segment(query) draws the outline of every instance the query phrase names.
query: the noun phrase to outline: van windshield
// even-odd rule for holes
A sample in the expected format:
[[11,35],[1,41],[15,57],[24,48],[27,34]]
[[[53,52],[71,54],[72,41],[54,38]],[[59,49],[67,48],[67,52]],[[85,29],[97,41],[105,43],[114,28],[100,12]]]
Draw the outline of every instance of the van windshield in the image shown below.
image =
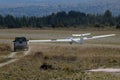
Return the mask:
[[16,36],[15,41],[27,41],[25,37],[17,37]]

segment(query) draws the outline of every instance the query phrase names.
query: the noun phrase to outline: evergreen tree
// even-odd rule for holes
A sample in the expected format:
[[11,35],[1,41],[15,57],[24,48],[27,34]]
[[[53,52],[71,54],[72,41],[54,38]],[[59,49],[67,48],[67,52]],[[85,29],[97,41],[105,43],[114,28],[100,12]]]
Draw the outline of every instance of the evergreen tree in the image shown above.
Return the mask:
[[112,14],[112,12],[108,10],[106,10],[103,16],[104,17],[103,21],[104,19],[105,25],[113,25],[114,24]]
[[16,22],[15,18],[11,15],[7,15],[4,19],[4,25],[8,27],[9,28],[15,28],[16,26]]
[[102,28],[107,25],[108,26],[113,26],[117,25],[116,28],[120,27],[118,26],[120,23],[120,16],[116,16],[116,17],[113,16],[111,11],[107,10],[106,9],[105,13],[100,15],[100,14],[95,15],[91,14],[86,14],[81,12],[75,11],[70,11],[67,13],[63,11],[56,13],[52,13],[51,15],[40,17],[33,16],[29,17],[27,16],[19,17],[15,17],[11,15],[8,15],[4,17],[1,14],[0,17],[0,26],[4,26],[10,28],[16,28],[27,27],[31,27],[36,28],[36,27],[40,28],[49,27],[55,28],[60,27],[77,26],[84,26],[88,25],[86,26],[93,25],[94,27],[101,28]]
[[0,16],[0,26],[3,26],[4,24],[4,18],[1,14]]

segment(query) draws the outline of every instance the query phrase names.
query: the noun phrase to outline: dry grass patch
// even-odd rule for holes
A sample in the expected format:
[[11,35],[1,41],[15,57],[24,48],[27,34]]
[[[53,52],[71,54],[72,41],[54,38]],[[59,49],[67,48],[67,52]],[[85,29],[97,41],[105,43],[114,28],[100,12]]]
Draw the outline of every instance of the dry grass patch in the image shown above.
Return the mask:
[[0,51],[11,51],[11,49],[10,45],[6,44],[0,44]]
[[[10,38],[13,38],[13,36],[24,36],[28,38],[29,39],[43,39],[60,38],[64,38],[69,37],[74,33],[81,33],[92,32],[94,35],[105,34],[113,33],[118,34],[116,37],[112,37],[104,39],[98,40],[100,41],[94,40],[97,42],[91,41],[87,43],[97,43],[97,44],[109,42],[107,44],[111,44],[109,46],[105,46],[106,44],[104,45],[99,46],[88,44],[81,45],[75,44],[71,45],[63,43],[42,43],[30,44],[31,48],[31,54],[21,58],[20,60],[4,67],[0,68],[0,80],[112,80],[119,80],[120,78],[120,74],[116,74],[119,76],[117,76],[114,74],[104,73],[106,74],[100,73],[92,73],[90,72],[88,73],[84,71],[87,69],[97,68],[104,67],[102,68],[107,67],[119,68],[120,66],[120,50],[119,46],[120,42],[119,43],[120,36],[120,32],[118,31],[104,31],[82,30],[77,30],[71,31],[73,30],[67,31],[63,30],[26,30],[18,30],[16,29],[12,30],[0,30],[1,33],[5,34],[5,36],[10,36]],[[48,69],[46,70],[39,68],[43,65],[48,67]],[[118,43],[118,45],[116,48],[116,44]],[[115,44],[115,45],[112,44],[116,43]]]
[[11,51],[11,49],[10,45],[6,44],[0,44],[0,55],[6,55],[10,53]]
[[10,58],[6,58],[2,56],[8,56],[10,54],[11,50],[11,49],[10,45],[6,44],[0,44],[0,63],[2,63],[10,60]]
[[3,63],[7,61],[11,60],[11,58],[0,58],[0,63]]
[[32,50],[31,50],[33,54],[37,51],[37,52],[41,51],[43,53],[44,57],[48,63],[54,63],[58,65],[62,63],[63,65],[63,63],[67,64],[68,63],[73,64],[73,63],[78,66],[80,66],[77,68],[84,69],[82,68],[87,69],[102,67],[119,67],[120,61],[119,56],[120,58],[120,48],[111,47],[103,46],[95,46],[81,45],[83,46],[77,45],[71,45],[73,46],[69,45],[59,44],[59,46],[57,45],[49,44],[45,45],[47,44],[41,44],[41,46],[36,45],[32,46]]
[[64,44],[51,44],[47,43],[49,44],[36,44],[31,46],[31,53],[37,52],[41,51],[42,52],[46,55],[51,56],[53,55],[58,56],[62,55],[63,56],[74,56],[81,57],[88,56],[86,57],[90,56],[88,57],[93,56],[104,56],[102,57],[109,56],[114,56],[118,55],[116,56],[120,55],[120,48],[118,47],[106,46],[102,45],[104,46],[100,45],[102,46],[90,45],[85,44],[87,45],[80,45],[74,44],[76,45],[72,44],[74,45]]
[[[113,79],[111,80],[119,80],[120,77],[113,74],[109,74],[95,73],[95,74],[90,72],[88,73],[84,71],[87,69],[103,67],[119,67],[120,65],[120,49],[118,48],[100,47],[82,46],[74,45],[76,46],[64,45],[62,44],[58,46],[58,45],[45,44],[41,44],[41,46],[36,45],[30,46],[33,47],[30,55],[28,55],[20,60],[12,64],[2,68],[0,68],[0,79],[7,80],[14,80],[18,79],[23,80],[23,79],[30,80],[58,80],[56,79],[64,80],[68,79],[69,80],[107,80]],[[46,68],[42,68],[41,68],[41,66],[44,67]],[[47,70],[46,67],[46,65],[47,66]]]

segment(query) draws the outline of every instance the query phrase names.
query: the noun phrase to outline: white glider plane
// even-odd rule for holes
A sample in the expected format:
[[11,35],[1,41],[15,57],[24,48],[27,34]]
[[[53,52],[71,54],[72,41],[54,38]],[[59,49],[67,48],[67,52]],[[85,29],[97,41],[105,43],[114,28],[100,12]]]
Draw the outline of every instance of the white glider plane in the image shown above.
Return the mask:
[[[57,39],[43,40],[29,40],[30,43],[40,42],[40,43],[53,42],[69,42],[70,44],[75,43],[83,44],[84,42],[84,40],[88,40],[95,39],[108,37],[113,36],[115,36],[115,34],[101,35],[98,36],[86,37],[92,33],[86,33],[84,34],[72,34],[73,37],[64,39]],[[79,37],[80,38],[75,38],[75,37]]]

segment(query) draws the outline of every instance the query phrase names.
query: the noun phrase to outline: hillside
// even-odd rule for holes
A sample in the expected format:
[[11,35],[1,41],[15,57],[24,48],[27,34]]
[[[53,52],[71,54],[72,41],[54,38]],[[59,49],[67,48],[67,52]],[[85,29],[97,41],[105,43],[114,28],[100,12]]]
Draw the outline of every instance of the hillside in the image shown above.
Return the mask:
[[92,13],[96,14],[97,13],[101,14],[102,13],[106,10],[108,9],[112,11],[113,13],[113,15],[119,15],[120,13],[120,1],[118,0],[96,0],[98,1],[94,0],[73,0],[75,1],[67,0],[33,0],[35,1],[31,0],[14,0],[10,1],[6,0],[0,0],[0,13],[5,15],[7,14],[11,14],[17,16],[27,15],[28,16],[40,16],[47,15],[53,12],[63,11],[67,11],[74,10],[83,12],[88,13]]

